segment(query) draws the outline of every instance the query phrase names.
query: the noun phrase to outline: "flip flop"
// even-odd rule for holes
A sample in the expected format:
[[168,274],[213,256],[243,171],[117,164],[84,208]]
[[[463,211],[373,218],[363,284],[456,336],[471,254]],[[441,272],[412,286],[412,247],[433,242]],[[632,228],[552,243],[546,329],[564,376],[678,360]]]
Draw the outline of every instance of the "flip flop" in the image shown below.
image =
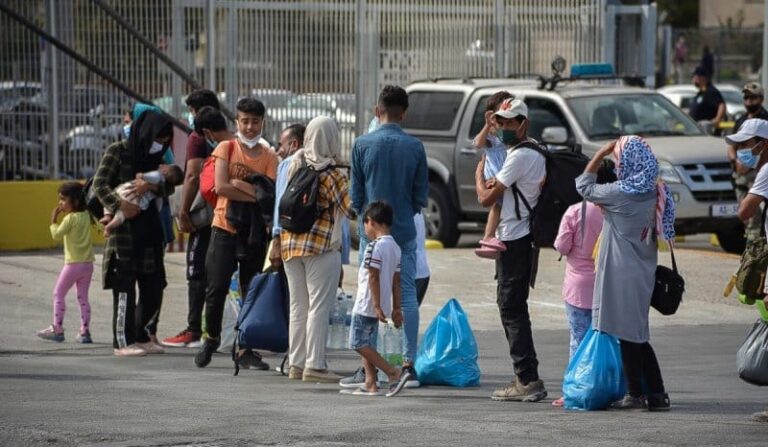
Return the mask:
[[393,397],[402,391],[403,388],[405,388],[406,383],[411,376],[410,372],[406,371],[401,375],[399,380],[391,384],[389,388],[389,392],[386,395],[386,397]]
[[343,389],[338,392],[341,394],[359,396],[375,397],[376,396],[383,396],[385,395],[383,391],[379,390],[376,392],[372,392],[368,391],[364,388],[357,388],[355,389]]
[[498,259],[500,255],[499,251],[485,246],[475,249],[475,254],[479,257],[489,259]]
[[506,251],[506,246],[503,242],[496,238],[492,238],[488,239],[483,239],[478,242],[482,247],[486,247],[494,249],[498,251]]

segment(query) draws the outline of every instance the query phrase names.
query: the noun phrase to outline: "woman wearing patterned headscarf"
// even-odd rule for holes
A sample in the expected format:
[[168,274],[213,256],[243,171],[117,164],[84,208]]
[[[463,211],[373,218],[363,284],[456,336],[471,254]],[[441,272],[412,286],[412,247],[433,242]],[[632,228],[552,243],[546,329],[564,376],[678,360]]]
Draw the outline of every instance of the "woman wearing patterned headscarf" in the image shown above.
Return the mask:
[[[581,176],[576,179],[576,188],[585,199],[604,209],[604,221],[597,261],[593,305],[593,327],[620,339],[624,371],[628,385],[628,394],[621,400],[612,404],[612,408],[620,409],[647,408],[651,411],[664,411],[669,409],[669,401],[655,354],[649,342],[649,308],[655,281],[657,262],[657,243],[660,238],[672,245],[674,237],[674,203],[668,189],[658,178],[658,162],[648,144],[639,136],[624,136],[603,146],[594,156]],[[615,160],[618,181],[608,184],[596,185],[596,175],[603,158],[612,155]],[[644,380],[648,395],[643,394],[641,384]]]

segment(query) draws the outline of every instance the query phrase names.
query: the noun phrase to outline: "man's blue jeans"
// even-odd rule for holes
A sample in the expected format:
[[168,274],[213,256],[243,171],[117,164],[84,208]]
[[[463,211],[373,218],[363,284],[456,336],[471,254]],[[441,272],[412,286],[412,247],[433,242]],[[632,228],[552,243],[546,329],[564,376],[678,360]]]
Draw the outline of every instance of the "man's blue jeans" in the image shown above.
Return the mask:
[[[412,364],[415,360],[417,352],[418,343],[419,321],[419,310],[416,292],[415,278],[416,268],[416,250],[417,244],[415,239],[414,239],[400,246],[401,252],[401,268],[400,272],[401,294],[401,305],[404,322],[405,341],[404,358],[404,362]],[[358,262],[358,267],[362,264],[365,248],[369,242],[365,236],[361,234],[360,239]]]

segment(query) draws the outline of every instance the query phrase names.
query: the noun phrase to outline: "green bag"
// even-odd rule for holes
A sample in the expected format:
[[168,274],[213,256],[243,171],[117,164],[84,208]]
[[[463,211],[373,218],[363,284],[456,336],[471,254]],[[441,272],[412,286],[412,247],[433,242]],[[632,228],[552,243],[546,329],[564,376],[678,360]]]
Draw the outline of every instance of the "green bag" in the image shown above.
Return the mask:
[[747,247],[742,255],[740,266],[735,276],[735,286],[739,293],[749,298],[762,299],[765,295],[764,291],[766,272],[768,268],[768,244],[765,233],[765,221],[767,206],[765,206],[762,215],[761,233],[760,237],[748,243]]

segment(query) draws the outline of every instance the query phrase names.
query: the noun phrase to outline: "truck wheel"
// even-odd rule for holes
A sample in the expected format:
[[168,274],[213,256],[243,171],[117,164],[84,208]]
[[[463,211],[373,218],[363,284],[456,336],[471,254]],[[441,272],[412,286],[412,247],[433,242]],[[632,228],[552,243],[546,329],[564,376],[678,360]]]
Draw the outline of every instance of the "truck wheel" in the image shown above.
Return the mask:
[[743,233],[743,230],[740,231],[734,228],[729,231],[721,231],[716,233],[721,248],[728,253],[735,254],[742,254],[746,246],[746,240]]
[[429,187],[427,206],[424,211],[427,239],[437,239],[446,247],[450,248],[456,246],[460,235],[458,228],[458,223],[457,214],[451,205],[447,192],[444,186],[434,182],[430,182]]

